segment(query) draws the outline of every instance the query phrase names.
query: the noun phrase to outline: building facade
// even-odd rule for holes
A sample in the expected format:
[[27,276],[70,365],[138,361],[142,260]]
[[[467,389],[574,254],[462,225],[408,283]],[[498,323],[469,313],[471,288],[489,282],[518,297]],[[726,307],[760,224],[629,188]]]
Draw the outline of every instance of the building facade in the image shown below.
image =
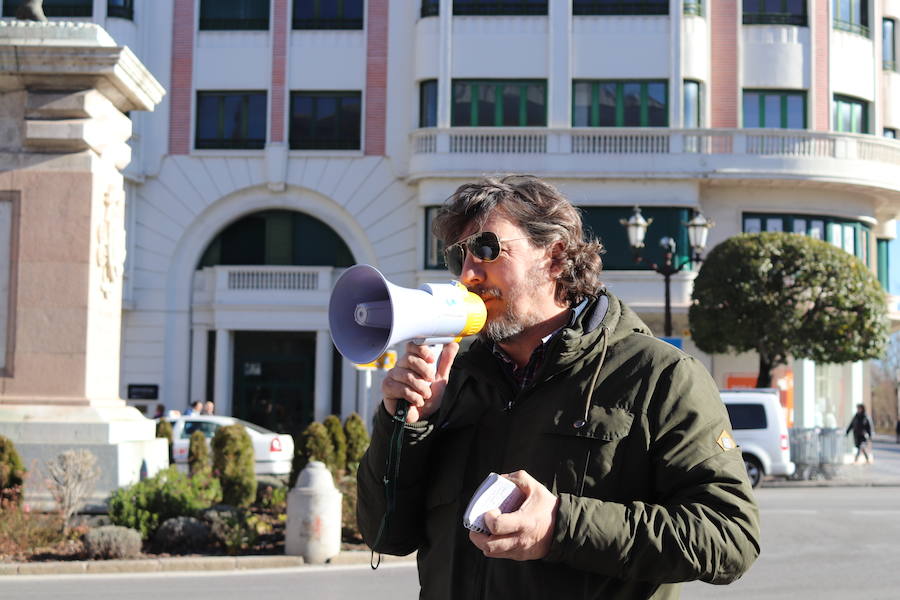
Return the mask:
[[[329,338],[326,314],[330,288],[342,269],[357,262],[375,265],[393,282],[408,287],[449,278],[428,225],[436,207],[460,184],[487,173],[528,172],[548,178],[583,209],[588,227],[605,242],[605,283],[661,334],[664,286],[659,275],[633,262],[621,220],[637,205],[654,221],[647,234],[647,262],[661,258],[656,240],[671,236],[681,259],[689,258],[686,223],[697,210],[714,222],[709,246],[741,232],[788,231],[825,239],[864,260],[893,294],[890,259],[900,205],[900,83],[895,42],[900,0],[640,0],[506,0],[44,0],[48,16],[93,19],[140,57],[170,92],[156,113],[134,115],[133,161],[128,170],[128,234],[122,330],[121,394],[136,406],[184,409],[192,399],[214,399],[218,411],[295,432],[311,418],[366,410],[365,388],[372,379],[336,354]],[[869,393],[866,365],[821,365],[794,360],[777,377],[796,426],[841,426]],[[755,381],[755,356],[705,356],[690,343],[687,313],[695,267],[673,277],[673,328],[687,351],[700,356],[723,388]],[[7,17],[17,2],[3,0]]]

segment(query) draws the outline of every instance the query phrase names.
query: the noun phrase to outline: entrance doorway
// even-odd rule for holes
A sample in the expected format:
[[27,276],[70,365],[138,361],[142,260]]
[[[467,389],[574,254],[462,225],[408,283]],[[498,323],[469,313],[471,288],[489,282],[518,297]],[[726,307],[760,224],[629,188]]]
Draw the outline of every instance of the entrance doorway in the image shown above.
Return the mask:
[[279,433],[290,433],[297,442],[301,433],[314,418],[314,397],[316,334],[311,332],[234,331],[234,362],[233,415]]

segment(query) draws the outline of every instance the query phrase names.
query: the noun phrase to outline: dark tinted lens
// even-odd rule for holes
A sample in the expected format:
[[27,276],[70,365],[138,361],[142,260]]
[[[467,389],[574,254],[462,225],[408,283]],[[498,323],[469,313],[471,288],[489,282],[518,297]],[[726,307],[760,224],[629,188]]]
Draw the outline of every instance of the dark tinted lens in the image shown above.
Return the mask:
[[499,239],[495,233],[491,232],[484,232],[471,239],[467,245],[469,250],[474,256],[480,260],[490,262],[498,258],[500,251],[500,244]]
[[453,275],[457,276],[461,274],[463,261],[464,261],[464,250],[459,244],[455,244],[445,249],[445,261],[449,270]]

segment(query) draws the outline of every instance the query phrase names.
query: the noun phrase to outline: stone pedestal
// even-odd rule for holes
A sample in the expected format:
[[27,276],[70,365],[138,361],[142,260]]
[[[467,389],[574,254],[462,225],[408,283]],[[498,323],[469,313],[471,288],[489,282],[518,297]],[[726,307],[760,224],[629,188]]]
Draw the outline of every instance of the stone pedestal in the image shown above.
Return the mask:
[[94,24],[0,21],[0,434],[13,440],[29,471],[25,500],[40,508],[52,503],[44,485],[44,461],[68,449],[86,448],[97,455],[103,473],[90,504],[99,508],[111,491],[167,465],[166,442],[155,439],[155,425],[118,397],[122,282],[125,247],[123,169],[132,158],[127,142],[132,132],[128,111],[153,110],[165,91],[128,48],[117,46],[104,30]]

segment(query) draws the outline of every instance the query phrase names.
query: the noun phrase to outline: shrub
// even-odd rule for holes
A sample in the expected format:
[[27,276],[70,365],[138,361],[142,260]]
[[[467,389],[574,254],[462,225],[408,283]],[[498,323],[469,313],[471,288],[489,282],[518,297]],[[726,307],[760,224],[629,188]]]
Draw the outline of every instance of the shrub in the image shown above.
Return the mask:
[[173,428],[171,423],[161,418],[156,425],[156,437],[166,439],[168,443],[169,460],[170,464],[174,462],[173,455]]
[[65,451],[48,462],[46,466],[48,475],[47,487],[57,503],[63,522],[64,530],[67,534],[72,516],[81,508],[86,498],[92,494],[102,471],[97,465],[97,456],[85,449]]
[[191,476],[204,471],[210,471],[211,467],[209,449],[206,437],[201,430],[195,430],[191,435],[189,445],[188,466]]
[[139,555],[141,550],[141,536],[139,532],[133,529],[125,527],[111,525],[89,530],[84,536],[83,541],[86,554],[91,558],[112,559],[133,558]]
[[289,491],[284,482],[273,478],[266,478],[258,482],[255,503],[259,508],[267,511],[284,513],[286,509],[287,495]]
[[193,516],[202,510],[221,501],[222,493],[218,480],[210,475],[200,475],[189,478],[172,466],[152,477],[126,488],[120,489],[113,493],[108,501],[110,519],[115,524],[133,528],[139,531],[143,539],[150,539],[162,522],[170,518],[181,516]]
[[338,474],[346,470],[347,458],[347,440],[340,419],[334,415],[330,415],[322,422],[328,434],[334,450],[332,464],[326,464],[334,474]]
[[19,494],[14,498],[0,499],[0,556],[10,556],[30,554],[41,548],[53,547],[64,540],[62,518],[57,514],[48,514],[31,512],[27,505],[21,506],[18,501]]
[[157,552],[188,553],[203,550],[207,547],[211,532],[210,526],[205,522],[193,517],[181,516],[168,519],[162,523],[153,538],[154,548]]
[[353,413],[345,419],[344,428],[347,441],[347,470],[354,475],[362,458],[369,445],[370,439],[366,427],[361,417],[357,413]]
[[357,522],[356,514],[357,512],[357,486],[356,477],[348,475],[340,478],[336,482],[336,486],[342,495],[342,511],[341,515],[342,535],[342,541],[350,543],[363,543],[363,538]]
[[334,448],[327,431],[321,423],[312,422],[301,435],[300,443],[296,449],[290,476],[290,487],[293,487],[299,474],[311,460],[317,460],[329,465],[334,463]]
[[13,501],[17,504],[21,504],[22,488],[24,484],[25,469],[20,456],[17,451],[12,441],[3,436],[0,436],[0,501],[5,499]]
[[218,477],[221,483],[224,503],[235,506],[246,507],[252,503],[256,495],[255,461],[251,438],[242,425],[235,424],[218,428],[212,440],[214,474]]
[[271,527],[256,515],[245,509],[221,505],[205,510],[202,516],[210,525],[212,538],[222,545],[228,554],[236,554],[240,551],[253,547],[260,535],[271,532]]

